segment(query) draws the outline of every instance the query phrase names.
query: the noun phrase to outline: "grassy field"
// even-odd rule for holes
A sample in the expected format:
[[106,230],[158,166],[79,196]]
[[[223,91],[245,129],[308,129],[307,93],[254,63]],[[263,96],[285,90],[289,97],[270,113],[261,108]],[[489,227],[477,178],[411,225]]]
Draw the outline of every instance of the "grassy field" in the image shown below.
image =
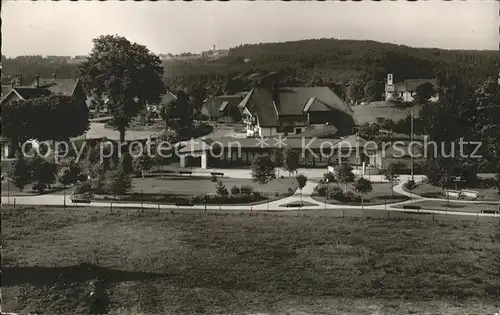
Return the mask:
[[[409,199],[408,197],[392,192],[392,187],[390,183],[373,183],[373,191],[365,195],[364,196],[364,205],[377,205],[393,203],[404,201]],[[328,199],[326,202],[330,204],[352,204],[357,205],[362,203],[344,203],[337,200],[332,199]],[[318,201],[325,202],[325,197],[321,197],[317,195],[313,195],[312,198]],[[330,184],[331,187],[340,187],[344,190],[343,185]],[[351,183],[347,185],[348,190],[353,191]]]
[[[433,223],[416,220],[382,220],[355,218],[314,217],[259,214],[206,215],[162,213],[139,216],[132,211],[109,214],[106,210],[84,209],[73,211],[57,209],[2,209],[2,305],[4,311],[33,312],[52,314],[122,313],[177,314],[245,314],[259,312],[277,314],[346,314],[469,313],[492,314],[500,308],[499,278],[500,234],[500,223],[452,222]],[[90,292],[95,292],[94,298],[89,297]]]
[[[216,194],[216,182],[211,182],[210,177],[194,176],[163,176],[165,177],[145,178],[134,178],[132,182],[132,187],[131,192],[141,193],[141,192],[153,194],[170,194],[191,196],[204,193],[209,194]],[[294,190],[298,187],[295,178],[291,178],[275,179],[267,184],[260,184],[249,179],[233,178],[220,178],[223,182],[228,191],[235,185],[239,187],[243,185],[248,185],[253,187],[255,191],[273,195],[276,193],[286,194],[290,188]]]

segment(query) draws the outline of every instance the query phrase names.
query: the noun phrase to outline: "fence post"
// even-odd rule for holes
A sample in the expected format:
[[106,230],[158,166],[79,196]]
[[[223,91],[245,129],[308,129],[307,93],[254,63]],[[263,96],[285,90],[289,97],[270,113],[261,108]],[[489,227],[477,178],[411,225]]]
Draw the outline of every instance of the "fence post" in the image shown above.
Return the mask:
[[112,213],[112,200],[110,203],[110,213]]
[[13,206],[15,210],[16,204],[16,198],[14,196],[13,202]]
[[345,218],[345,209],[342,209],[342,218]]
[[158,208],[157,212],[158,211],[157,213],[159,214],[160,210],[160,204],[156,205],[158,206],[157,210]]
[[389,221],[390,217],[390,211],[387,211],[387,218]]

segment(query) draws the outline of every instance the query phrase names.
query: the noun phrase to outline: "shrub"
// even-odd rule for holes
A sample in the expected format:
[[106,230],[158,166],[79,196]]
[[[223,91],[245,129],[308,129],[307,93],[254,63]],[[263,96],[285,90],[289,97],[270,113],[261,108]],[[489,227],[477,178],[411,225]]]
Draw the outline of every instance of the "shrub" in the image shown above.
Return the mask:
[[233,187],[232,185],[230,192],[231,190],[231,195],[237,195],[241,193],[241,191],[239,187],[235,185]]
[[341,201],[343,198],[343,192],[341,188],[339,187],[334,187],[330,189],[329,198],[332,199]]
[[76,194],[80,194],[92,191],[92,187],[90,182],[83,182],[75,186],[74,193]]
[[222,180],[218,180],[216,186],[216,191],[218,196],[220,196],[224,197],[229,195],[229,193],[227,189],[223,183]]
[[335,176],[332,172],[328,172],[323,175],[323,176],[324,181],[328,182],[326,183],[335,182]]
[[323,186],[319,187],[318,185],[317,187],[317,192],[320,197],[322,197],[326,196],[327,188],[328,187]]
[[409,190],[413,190],[417,188],[418,188],[418,187],[417,183],[413,180],[409,179],[408,181],[404,183],[404,188],[408,189]]
[[248,185],[244,185],[242,186],[241,186],[240,190],[241,194],[250,195],[251,195],[253,191],[253,187]]
[[43,193],[45,190],[47,186],[46,184],[41,182],[38,182],[32,185],[32,189],[40,193]]
[[345,202],[359,202],[361,201],[361,197],[353,192],[351,191],[347,191],[343,196]]

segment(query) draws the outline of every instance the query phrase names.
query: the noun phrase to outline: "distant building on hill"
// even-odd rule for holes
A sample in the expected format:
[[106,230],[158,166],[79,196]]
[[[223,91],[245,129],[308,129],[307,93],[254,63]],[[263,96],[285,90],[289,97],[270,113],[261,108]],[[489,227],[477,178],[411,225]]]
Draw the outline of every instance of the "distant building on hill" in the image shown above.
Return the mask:
[[[385,101],[394,100],[399,100],[405,102],[415,102],[416,92],[419,85],[426,83],[430,83],[436,90],[437,86],[437,79],[408,79],[401,82],[395,83],[394,81],[393,74],[387,74],[387,81],[385,85]],[[431,97],[430,101],[435,102],[439,100],[438,95]]]

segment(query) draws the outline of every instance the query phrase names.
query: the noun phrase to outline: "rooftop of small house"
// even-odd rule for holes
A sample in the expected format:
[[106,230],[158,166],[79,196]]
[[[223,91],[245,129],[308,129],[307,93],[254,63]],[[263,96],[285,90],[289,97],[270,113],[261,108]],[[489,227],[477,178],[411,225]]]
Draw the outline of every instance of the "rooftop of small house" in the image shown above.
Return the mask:
[[241,108],[245,108],[253,115],[258,116],[260,127],[274,127],[280,125],[279,118],[285,116],[301,116],[311,112],[330,112],[335,111],[350,114],[351,116],[352,112],[348,105],[341,100],[329,87],[322,86],[304,87],[291,87],[274,85],[272,88],[261,86],[256,87],[249,92],[238,106]]

